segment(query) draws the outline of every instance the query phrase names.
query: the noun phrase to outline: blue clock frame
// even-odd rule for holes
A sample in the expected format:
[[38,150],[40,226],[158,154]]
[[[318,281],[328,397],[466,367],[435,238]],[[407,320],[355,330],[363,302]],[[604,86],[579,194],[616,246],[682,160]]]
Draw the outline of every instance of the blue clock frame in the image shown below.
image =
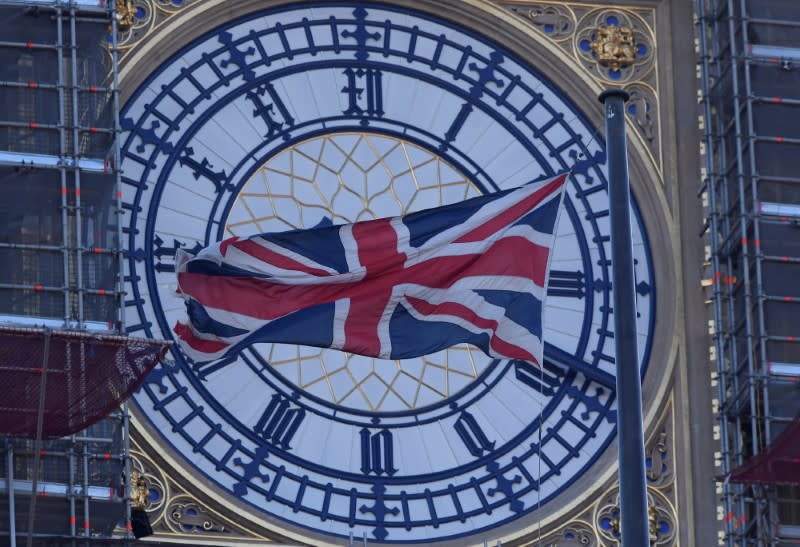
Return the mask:
[[[352,531],[366,531],[374,542],[420,543],[486,534],[490,528],[516,520],[553,501],[589,469],[614,438],[613,376],[607,370],[613,351],[607,229],[601,224],[608,211],[595,202],[606,194],[605,155],[599,143],[590,144],[574,126],[596,133],[585,117],[538,71],[507,50],[472,31],[430,15],[383,4],[345,1],[314,3],[314,11],[338,13],[255,28],[259,17],[310,13],[304,4],[282,6],[232,21],[193,41],[164,62],[130,99],[121,115],[127,246],[127,266],[129,333],[170,338],[170,327],[159,293],[159,276],[173,270],[171,261],[177,248],[198,249],[221,238],[233,201],[258,167],[287,148],[323,134],[366,131],[401,138],[448,160],[486,193],[500,188],[489,169],[460,148],[460,139],[478,112],[515,139],[539,166],[543,177],[571,169],[570,189],[564,206],[580,252],[582,271],[551,271],[549,297],[581,299],[585,317],[573,352],[548,345],[544,370],[516,362],[495,362],[468,387],[445,401],[404,412],[372,412],[342,407],[304,392],[273,370],[257,351],[245,348],[237,357],[265,385],[267,403],[255,425],[241,422],[207,388],[207,378],[231,365],[231,359],[200,367],[173,350],[173,363],[154,371],[136,397],[137,404],[176,452],[205,460],[197,470],[237,500],[295,526],[342,538]],[[191,146],[199,131],[237,99],[248,105],[263,134],[229,171]],[[170,243],[157,227],[158,212],[174,171],[185,168],[212,199],[202,237]],[[471,458],[467,463],[406,475],[396,459],[399,431],[447,422]],[[435,87],[448,97],[456,112],[446,130],[435,132],[389,115],[384,81],[395,74]],[[473,405],[512,380],[545,396],[548,402],[512,437],[499,442],[485,433]],[[342,470],[294,451],[296,436],[311,415],[353,429],[360,449],[358,469]],[[338,71],[348,82],[339,92],[343,107],[337,114],[300,119],[273,83],[316,71]],[[647,300],[642,375],[647,369],[655,319],[654,269],[641,216],[634,205],[634,218],[643,239],[638,296]],[[189,67],[176,68],[182,55],[196,49],[204,53]],[[541,447],[560,444],[564,456],[557,462]],[[603,439],[586,454],[581,451],[603,426]],[[566,476],[543,497],[538,491],[564,472]],[[449,31],[437,34],[421,28],[424,21]],[[567,135],[556,142],[547,136],[555,126]],[[145,99],[144,92],[163,80],[160,91]],[[266,52],[265,41],[281,45],[282,51]],[[532,460],[548,470],[534,477]],[[576,443],[563,431],[581,431]],[[408,38],[401,50],[394,41],[400,35]],[[469,520],[479,523],[465,533],[462,525]],[[539,92],[528,84],[529,78],[542,85]],[[549,97],[558,97],[561,107],[554,106]],[[178,115],[165,113],[167,103]]]

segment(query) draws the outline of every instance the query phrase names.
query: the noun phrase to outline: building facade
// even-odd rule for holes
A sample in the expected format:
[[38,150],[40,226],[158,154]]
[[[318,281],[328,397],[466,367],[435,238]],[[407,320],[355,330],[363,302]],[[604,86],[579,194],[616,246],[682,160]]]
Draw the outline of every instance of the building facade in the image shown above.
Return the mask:
[[[783,2],[627,0],[618,3],[472,0],[299,1],[136,0],[116,3],[11,2],[2,8],[22,21],[0,46],[6,54],[2,128],[7,134],[1,158],[8,179],[43,178],[22,188],[7,182],[3,216],[21,225],[5,239],[16,278],[2,286],[4,323],[87,329],[112,321],[107,330],[139,338],[172,339],[172,327],[186,310],[175,294],[175,255],[233,237],[391,216],[458,201],[567,171],[570,175],[551,264],[544,328],[545,366],[495,361],[464,345],[418,359],[386,361],[290,345],[255,344],[227,360],[195,364],[175,347],[144,383],[120,417],[119,443],[107,451],[119,465],[98,476],[120,517],[90,522],[89,484],[75,489],[73,469],[49,477],[29,443],[5,441],[4,464],[8,511],[19,545],[28,531],[20,507],[30,505],[30,469],[41,469],[43,484],[67,486],[48,503],[64,505],[66,528],[39,521],[37,540],[50,544],[323,545],[373,544],[508,545],[617,545],[619,531],[610,231],[601,90],[625,89],[637,303],[636,328],[642,378],[651,545],[777,545],[790,541],[800,520],[788,476],[768,476],[743,468],[756,453],[771,462],[788,457],[773,446],[797,414],[791,323],[793,202],[791,98],[795,7]],[[154,534],[132,539],[126,488],[149,518]],[[95,462],[79,435],[65,443],[54,462]],[[49,207],[44,186],[59,176],[51,220],[25,220],[25,212]],[[77,120],[99,89],[107,96],[85,112],[100,112],[105,123]],[[28,58],[31,44],[58,53],[52,61]],[[78,199],[104,192],[106,180],[114,199],[88,205]],[[81,267],[94,247],[111,262]],[[99,298],[108,298],[107,317],[90,317]],[[62,276],[49,284],[32,278],[50,271]],[[95,34],[76,31],[94,16]],[[38,26],[51,29],[40,38],[24,35]],[[81,530],[76,507],[87,511]],[[83,50],[98,56],[78,63]],[[142,484],[124,484],[135,472]],[[101,226],[115,228],[108,242]]]

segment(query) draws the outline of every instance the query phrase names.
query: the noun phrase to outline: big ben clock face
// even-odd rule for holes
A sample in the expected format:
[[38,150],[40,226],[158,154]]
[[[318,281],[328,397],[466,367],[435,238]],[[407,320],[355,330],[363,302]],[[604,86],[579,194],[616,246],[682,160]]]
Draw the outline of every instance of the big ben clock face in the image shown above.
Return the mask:
[[[604,149],[582,114],[534,67],[473,32],[428,15],[372,3],[316,2],[271,9],[225,24],[176,53],[141,86],[122,112],[123,197],[128,238],[126,323],[132,335],[172,339],[171,328],[186,310],[175,292],[174,255],[177,248],[195,250],[226,237],[391,216],[453,202],[571,170],[553,252],[544,317],[545,363],[541,369],[524,362],[496,361],[467,345],[417,359],[386,361],[315,348],[256,343],[230,358],[206,364],[194,363],[173,346],[171,361],[153,374],[134,399],[151,426],[202,480],[227,493],[228,500],[291,530],[305,529],[332,539],[366,535],[370,542],[425,543],[468,536],[485,537],[491,527],[515,521],[522,525],[535,509],[557,508],[564,490],[591,468],[615,437],[616,420],[609,228]],[[644,373],[652,336],[655,298],[651,257],[640,216],[634,211],[639,346]]]

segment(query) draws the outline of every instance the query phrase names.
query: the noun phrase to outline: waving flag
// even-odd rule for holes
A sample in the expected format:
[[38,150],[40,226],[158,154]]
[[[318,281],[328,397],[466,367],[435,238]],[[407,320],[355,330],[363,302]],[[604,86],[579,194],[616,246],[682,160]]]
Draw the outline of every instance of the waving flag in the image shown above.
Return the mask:
[[470,343],[493,357],[542,362],[542,304],[545,294],[549,259],[567,175],[399,217],[224,240],[202,250],[194,257],[182,253],[177,258],[178,293],[185,299],[189,319],[173,328],[187,356],[197,362],[217,360],[255,342],[279,342],[331,348],[368,356],[401,359],[429,354],[459,343]]

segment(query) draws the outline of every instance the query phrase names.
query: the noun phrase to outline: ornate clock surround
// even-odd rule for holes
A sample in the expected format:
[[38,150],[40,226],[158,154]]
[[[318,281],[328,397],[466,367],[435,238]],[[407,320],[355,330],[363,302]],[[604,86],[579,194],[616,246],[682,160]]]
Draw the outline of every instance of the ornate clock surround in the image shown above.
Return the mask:
[[[532,34],[512,16],[500,9],[479,1],[434,0],[412,1],[394,0],[382,3],[427,12],[478,32],[530,62],[565,92],[596,128],[602,128],[601,111],[594,98],[599,90],[593,80],[582,75],[580,68],[561,55],[559,49],[545,40]],[[136,89],[151,69],[170,54],[217,25],[223,19],[230,20],[262,9],[294,3],[279,1],[253,3],[227,0],[202,2],[192,5],[134,50],[123,68],[123,91],[128,92]],[[670,372],[677,359],[675,318],[677,306],[676,276],[675,265],[657,261],[654,274],[659,291],[659,305],[656,312],[656,324],[650,366],[663,371],[647,376],[643,387],[647,427],[651,428],[665,402]],[[671,223],[656,167],[650,161],[644,143],[629,131],[630,148],[631,182],[641,210],[654,254],[672,257],[675,228]],[[613,479],[616,449],[611,446],[594,466],[605,471],[599,476],[583,477],[570,486],[564,498],[579,498],[568,494],[591,491],[597,492]],[[549,508],[542,524],[545,529],[554,525],[563,517],[575,511],[580,502],[564,505],[554,512]],[[518,537],[525,534],[518,521],[495,530],[497,537]],[[140,435],[153,447],[159,443],[144,421],[135,420]],[[213,487],[197,484],[198,494],[218,498],[219,492]],[[179,471],[183,464],[164,453],[164,463]],[[263,516],[250,515],[247,519],[258,522]],[[296,537],[296,531],[288,527],[286,534]],[[527,522],[532,522],[537,518],[534,512]]]

